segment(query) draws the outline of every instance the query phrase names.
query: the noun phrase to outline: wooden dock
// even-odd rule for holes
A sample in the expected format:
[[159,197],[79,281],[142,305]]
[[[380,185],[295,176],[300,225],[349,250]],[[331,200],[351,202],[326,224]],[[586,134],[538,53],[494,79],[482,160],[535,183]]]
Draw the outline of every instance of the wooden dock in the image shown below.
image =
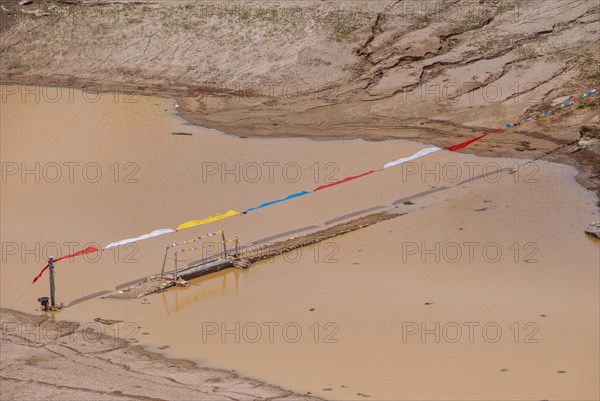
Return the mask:
[[107,294],[103,294],[100,298],[134,299],[142,297],[152,293],[158,292],[177,285],[185,285],[188,280],[208,275],[230,268],[248,269],[252,264],[278,256],[299,248],[307,246],[381,222],[404,215],[402,214],[375,213],[345,222],[307,234],[272,243],[260,244],[241,249],[238,256],[231,255],[193,263],[184,269],[169,272],[164,275],[158,275],[147,277],[129,285],[119,286],[117,290]]

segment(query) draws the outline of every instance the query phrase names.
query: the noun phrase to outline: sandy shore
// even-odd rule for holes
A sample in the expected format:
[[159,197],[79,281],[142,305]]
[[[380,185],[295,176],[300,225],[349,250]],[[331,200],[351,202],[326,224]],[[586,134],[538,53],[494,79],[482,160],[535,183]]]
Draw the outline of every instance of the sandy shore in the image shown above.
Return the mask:
[[[411,140],[442,147],[458,143],[466,138],[476,137],[498,126],[477,126],[457,124],[446,121],[431,119],[411,119],[400,121],[392,115],[373,118],[367,116],[360,122],[343,123],[335,121],[340,111],[332,109],[328,116],[332,121],[314,123],[314,117],[308,115],[305,121],[297,121],[304,114],[303,107],[298,105],[287,105],[285,110],[269,107],[259,110],[253,109],[252,121],[247,121],[248,109],[233,107],[224,113],[218,112],[225,121],[215,120],[213,114],[198,106],[195,96],[189,96],[193,88],[185,86],[181,87],[146,84],[131,86],[108,81],[80,78],[72,76],[13,76],[9,74],[2,77],[2,84],[45,86],[56,86],[65,88],[90,89],[93,93],[118,91],[132,95],[157,96],[176,100],[179,106],[177,114],[192,124],[221,131],[227,134],[243,137],[294,138],[308,138],[316,140],[336,140],[359,139],[371,141],[382,141],[396,139]],[[580,138],[579,127],[588,123],[598,115],[599,99],[592,99],[584,110],[569,110],[535,124],[526,125],[502,134],[502,138],[496,141],[478,142],[460,152],[488,157],[507,157],[550,161],[570,165],[578,169],[577,183],[600,196],[600,156],[596,150],[588,149],[574,152]],[[210,95],[204,92],[203,97],[212,97],[216,103],[225,96],[235,98],[235,94],[218,93]],[[273,123],[272,119],[277,119],[278,123]]]
[[[379,140],[399,138],[446,146],[516,121],[519,117],[547,110],[559,99],[598,85],[598,3],[591,1],[502,2],[494,1],[471,2],[449,1],[446,12],[440,14],[435,2],[424,2],[422,8],[396,1],[347,1],[325,2],[306,0],[285,5],[239,2],[229,9],[226,2],[153,2],[145,4],[107,4],[103,1],[89,0],[82,4],[20,7],[16,2],[8,2],[0,12],[7,22],[1,31],[3,56],[0,79],[3,83],[65,86],[100,91],[159,95],[178,99],[180,115],[192,123],[239,136],[294,137]],[[580,168],[579,183],[596,192],[600,186],[599,153],[586,149],[570,154],[579,138],[579,127],[598,115],[598,100],[588,107],[569,110],[535,124],[526,124],[503,134],[500,139],[477,142],[466,151],[492,157],[536,158],[551,152],[544,160],[568,163]]]
[[75,323],[57,322],[48,317],[30,315],[6,309],[0,309],[1,340],[0,361],[0,393],[3,400],[133,400],[230,400],[318,400],[312,396],[298,394],[226,371],[200,367],[191,362],[168,359],[158,354],[147,351],[142,347],[130,345],[127,341],[114,337],[114,326],[100,324],[83,327]]

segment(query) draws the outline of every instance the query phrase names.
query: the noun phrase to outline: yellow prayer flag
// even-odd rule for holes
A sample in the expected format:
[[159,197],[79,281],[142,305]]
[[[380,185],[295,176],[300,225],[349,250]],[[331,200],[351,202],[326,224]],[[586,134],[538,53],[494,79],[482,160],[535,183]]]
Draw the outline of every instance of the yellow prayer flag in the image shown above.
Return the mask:
[[222,214],[218,213],[209,217],[199,220],[190,220],[181,224],[177,227],[177,231],[189,228],[210,223],[217,221],[234,216],[239,214],[239,212],[233,210],[229,210],[228,212]]

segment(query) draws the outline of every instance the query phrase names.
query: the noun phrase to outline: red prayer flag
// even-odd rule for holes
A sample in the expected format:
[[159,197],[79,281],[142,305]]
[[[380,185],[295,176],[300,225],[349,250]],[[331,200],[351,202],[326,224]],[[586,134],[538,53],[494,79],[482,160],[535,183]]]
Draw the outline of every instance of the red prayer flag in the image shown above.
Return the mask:
[[[97,252],[100,250],[97,248],[93,247],[89,247],[85,249],[72,254],[66,255],[58,258],[53,260],[53,262],[57,262],[64,259],[78,256],[89,253]],[[38,275],[33,279],[32,284],[36,282],[39,278],[41,278],[44,272],[48,269],[49,265],[50,264],[46,264],[44,268],[40,271]]]
[[320,186],[314,189],[313,191],[318,191],[324,189],[343,183],[356,179],[357,179],[370,174],[375,173],[375,171],[371,170],[370,171],[363,173],[359,175],[355,176],[346,177],[340,180],[333,183],[328,184]]
[[458,144],[449,146],[444,148],[445,150],[454,151],[462,149],[475,142],[481,139],[490,134],[501,131],[499,130],[501,129],[496,129],[492,131],[491,131],[480,136]]

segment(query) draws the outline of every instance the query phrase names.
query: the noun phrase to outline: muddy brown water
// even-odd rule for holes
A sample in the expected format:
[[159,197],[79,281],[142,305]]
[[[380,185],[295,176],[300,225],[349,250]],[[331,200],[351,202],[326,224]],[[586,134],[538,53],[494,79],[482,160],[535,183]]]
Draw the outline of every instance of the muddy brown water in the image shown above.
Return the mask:
[[[405,167],[393,168],[347,184],[205,226],[143,241],[137,245],[56,264],[58,300],[67,303],[160,271],[165,245],[219,229],[246,244],[303,228],[326,226],[358,211],[385,210],[408,214],[254,266],[248,271],[230,270],[190,282],[190,286],[132,301],[94,299],[78,302],[59,313],[56,319],[81,321],[173,357],[193,360],[204,366],[223,368],[301,392],[307,392],[330,399],[478,399],[598,399],[599,244],[583,234],[583,228],[599,216],[594,196],[574,182],[574,168],[540,161],[523,168],[524,160],[484,158],[440,151]],[[106,93],[99,96],[74,90],[4,86],[1,107],[2,225],[1,305],[36,314],[37,297],[48,295],[48,276],[29,288],[46,256],[64,254],[89,244],[106,244],[231,209],[240,210],[336,179],[370,170],[427,146],[412,142],[325,141],[239,138],[187,124],[176,116],[173,100]],[[125,321],[111,328],[92,322],[95,317]],[[181,265],[203,255],[192,252],[182,254]],[[512,174],[497,172],[517,165],[522,167]]]

